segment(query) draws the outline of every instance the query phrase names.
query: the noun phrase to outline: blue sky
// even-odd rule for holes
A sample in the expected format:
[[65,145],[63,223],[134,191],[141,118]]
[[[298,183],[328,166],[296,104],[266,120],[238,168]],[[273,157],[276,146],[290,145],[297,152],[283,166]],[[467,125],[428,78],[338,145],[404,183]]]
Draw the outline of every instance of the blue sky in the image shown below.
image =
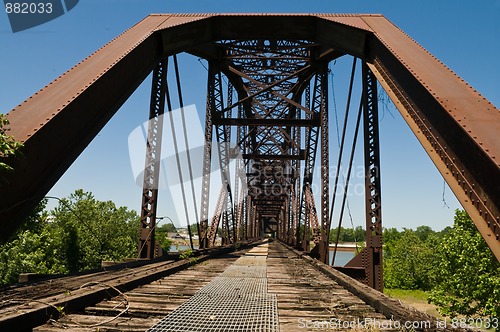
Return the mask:
[[[5,13],[0,13],[0,112],[5,113],[113,38],[150,13],[231,12],[276,12],[381,13],[402,29],[480,92],[496,106],[500,106],[500,65],[497,58],[500,53],[500,0],[466,1],[360,1],[233,1],[197,0],[167,1],[151,0],[82,0],[73,10],[49,23],[18,33],[12,33]],[[384,227],[411,228],[426,224],[438,230],[452,224],[453,210],[460,206],[449,189],[445,188],[445,198],[449,208],[442,202],[443,180],[396,110],[391,108],[381,113],[382,187]],[[130,133],[147,119],[150,83],[148,79],[133,95],[49,193],[53,196],[64,197],[79,188],[93,192],[98,199],[111,200],[136,210],[140,208],[141,188],[136,187],[129,160],[127,140]],[[206,71],[196,58],[181,55],[180,61],[185,104],[195,104],[201,114],[205,103]],[[350,59],[342,59],[332,66],[334,91],[340,122],[344,108]],[[158,215],[168,216],[176,222],[183,223],[182,209],[177,210],[171,196],[178,196],[177,192],[161,190]],[[349,196],[353,225],[364,225],[364,209],[361,195]],[[331,101],[330,118],[331,165],[335,165],[337,156],[334,111]],[[356,166],[362,165],[362,161],[357,155]],[[354,185],[362,180],[355,176]],[[347,217],[343,225],[351,225]]]

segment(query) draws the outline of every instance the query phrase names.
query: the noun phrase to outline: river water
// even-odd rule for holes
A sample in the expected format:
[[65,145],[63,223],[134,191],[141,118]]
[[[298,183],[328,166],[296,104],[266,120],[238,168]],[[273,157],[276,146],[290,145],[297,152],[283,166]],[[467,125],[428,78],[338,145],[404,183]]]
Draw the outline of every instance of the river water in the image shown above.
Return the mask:
[[[346,264],[354,257],[355,253],[353,252],[337,251],[336,257],[335,259],[336,261],[334,265],[337,266],[343,266]],[[332,265],[333,255],[333,251],[329,251],[329,259],[330,265]]]
[[[336,260],[335,265],[338,266],[343,266],[348,263],[350,259],[354,258],[354,252],[350,252],[338,251],[336,255]],[[186,250],[190,248],[189,246],[180,245],[178,246],[171,246],[170,251],[171,252],[183,251]],[[329,259],[330,265],[332,265],[333,253],[333,251],[329,251]],[[193,246],[196,250],[199,246]]]

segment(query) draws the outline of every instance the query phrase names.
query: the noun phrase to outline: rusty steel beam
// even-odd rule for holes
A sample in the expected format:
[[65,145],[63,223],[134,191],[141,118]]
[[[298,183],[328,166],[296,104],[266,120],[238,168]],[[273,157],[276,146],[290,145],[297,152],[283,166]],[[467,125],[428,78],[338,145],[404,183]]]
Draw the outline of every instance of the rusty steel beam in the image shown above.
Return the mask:
[[209,65],[207,82],[207,102],[206,106],[204,151],[202,171],[202,179],[200,215],[200,233],[199,246],[202,250],[210,246],[208,233],[209,231],[209,225],[208,221],[209,207],[210,177],[211,169],[212,147],[213,125],[212,123],[213,115],[216,111],[218,102],[217,98],[221,96],[216,94],[216,88],[220,73],[214,65]]
[[305,160],[305,156],[303,154],[295,155],[284,155],[272,154],[274,155],[268,154],[264,154],[255,153],[251,154],[243,154],[242,157],[243,159],[262,160]]
[[[328,83],[327,68],[326,64],[321,64],[316,66],[317,70],[314,77],[314,84],[311,96],[307,90],[306,101],[306,106],[312,110],[312,113],[306,114],[306,118],[320,117],[320,126],[314,127],[306,128],[306,150],[303,179],[303,192],[301,206],[302,206],[300,218],[304,220],[304,224],[312,228],[313,238],[315,245],[310,254],[324,262],[327,262],[328,246],[328,235],[324,235],[329,231],[329,218],[328,167],[328,119],[327,112],[328,108],[327,99],[327,91]],[[321,209],[322,215],[320,224],[316,211],[316,206],[313,195],[310,191],[314,173],[314,168],[318,146],[320,147],[321,153],[320,159],[321,165]],[[307,241],[308,234],[304,234],[304,241]],[[302,248],[307,248],[309,244],[305,243]]]
[[260,118],[254,119],[242,118],[220,118],[214,119],[213,123],[219,125],[242,126],[265,126],[288,127],[306,127],[319,126],[320,122],[319,119],[298,120],[296,119],[278,119]]
[[369,69],[365,62],[362,69],[363,81],[363,109],[364,143],[365,181],[365,202],[366,234],[366,252],[365,267],[369,286],[382,292],[383,290],[383,266],[382,243],[381,175],[380,164],[379,131],[378,100],[377,86],[377,82],[374,74]]
[[[238,208],[238,227],[239,225],[238,234],[242,240],[246,240],[248,237],[247,231],[248,218],[247,208],[248,186],[245,185],[245,176],[244,176],[247,172],[247,165],[241,160],[237,160],[236,167],[235,181],[237,186],[241,183],[241,187],[240,192]],[[237,142],[239,147],[239,151],[243,153],[245,152],[247,146],[244,138],[245,138],[247,131],[247,126],[237,126]],[[245,108],[244,110],[243,105],[238,105],[238,117],[243,119],[245,112]],[[240,96],[238,91],[238,97]]]
[[[301,223],[304,228],[305,226],[305,211],[305,206],[302,198],[303,196],[302,185],[303,177],[300,176],[301,166],[300,162],[297,162],[296,165],[297,179],[295,182],[295,248],[301,251],[304,247],[302,240],[304,238],[301,234]],[[304,89],[303,97],[305,105],[310,105],[310,84],[307,84]],[[302,137],[300,128],[296,128],[296,146],[297,144],[300,148],[300,144]],[[296,118],[301,120],[301,113],[297,111]],[[294,152],[298,152],[295,148]]]
[[362,97],[363,113],[364,137],[365,207],[366,247],[346,264],[345,267],[340,268],[341,271],[379,291],[383,292],[383,266],[382,243],[382,222],[381,199],[380,162],[378,111],[378,103],[377,82],[375,76],[366,63],[363,63],[362,75],[363,81],[363,93]]
[[219,225],[225,204],[226,204],[227,194],[225,187],[222,187],[220,191],[215,210],[211,223],[210,223],[207,237],[208,239],[208,247],[213,247],[215,243],[215,238],[216,238]]
[[[212,119],[215,129],[218,147],[219,163],[223,185],[226,189],[227,198],[226,199],[226,205],[223,211],[223,222],[222,227],[224,236],[223,237],[222,245],[231,243],[236,235],[235,216],[233,203],[233,191],[231,187],[229,163],[230,165],[230,148],[231,126],[221,125],[214,124],[213,119]],[[215,87],[218,95],[216,108],[212,115],[215,118],[231,117],[231,109],[226,110],[224,107],[224,98],[222,90],[222,86],[221,73],[219,73],[218,83]],[[228,87],[227,104],[231,104],[233,91],[232,83],[228,83]],[[227,233],[227,241],[223,241],[226,239],[226,231]]]
[[497,136],[500,131],[500,111],[481,95],[409,37],[384,18],[368,17],[364,19],[376,33],[369,43],[370,68],[377,78],[460,202],[471,218],[498,260],[500,260],[500,143]]
[[0,241],[6,241],[25,218],[58,180],[132,93],[148,75],[164,53],[160,37],[154,33],[155,27],[166,20],[166,17],[157,17],[144,20],[90,56],[46,86],[7,114],[10,124],[9,134],[24,144],[22,158],[10,158],[5,162],[14,167],[15,171],[7,175],[5,183],[0,184],[0,195],[2,199],[0,203]]
[[167,87],[167,61],[162,59],[153,72],[153,76],[148,127],[148,131],[144,172],[143,189],[139,237],[138,246],[138,257],[150,259],[155,258],[155,235],[158,195],[162,140],[163,118],[165,107],[165,95]]
[[318,89],[320,90],[320,101],[321,105],[319,106],[321,123],[320,126],[321,133],[320,152],[321,152],[320,157],[321,169],[320,173],[321,189],[320,201],[321,213],[320,236],[318,250],[319,248],[319,260],[328,265],[329,261],[329,237],[330,229],[329,206],[329,150],[328,119],[328,73],[327,75],[328,67],[327,63],[324,63],[318,76],[321,78]]

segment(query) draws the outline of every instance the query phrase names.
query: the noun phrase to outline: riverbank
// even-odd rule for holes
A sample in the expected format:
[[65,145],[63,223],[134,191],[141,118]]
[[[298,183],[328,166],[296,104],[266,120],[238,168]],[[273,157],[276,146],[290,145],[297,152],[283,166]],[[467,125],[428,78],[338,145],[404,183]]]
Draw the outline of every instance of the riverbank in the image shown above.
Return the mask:
[[436,306],[427,302],[428,292],[420,290],[413,290],[391,289],[384,289],[384,293],[388,296],[396,299],[402,302],[430,315],[438,318],[443,319],[443,317],[439,313]]

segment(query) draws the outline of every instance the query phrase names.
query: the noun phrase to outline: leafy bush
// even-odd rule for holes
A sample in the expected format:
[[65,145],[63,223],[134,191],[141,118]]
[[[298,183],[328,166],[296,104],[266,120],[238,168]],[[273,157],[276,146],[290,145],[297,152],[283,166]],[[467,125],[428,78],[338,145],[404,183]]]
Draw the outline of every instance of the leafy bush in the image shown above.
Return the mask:
[[466,212],[457,210],[455,216],[453,229],[447,234],[436,248],[438,258],[437,263],[439,274],[439,279],[429,298],[430,302],[438,305],[442,314],[451,316],[464,315],[468,317],[475,316],[487,316],[500,318],[500,264],[494,256]]
[[393,242],[386,246],[384,253],[384,279],[385,287],[412,290],[420,289],[423,290],[430,290],[434,282],[436,271],[434,262],[435,260],[435,254],[433,248],[430,244],[431,237],[430,235],[424,243],[417,233],[411,230],[406,230]]
[[[19,154],[20,149],[23,145],[22,143],[18,142],[11,136],[7,134],[9,122],[4,114],[0,114],[0,158],[8,157],[9,156]],[[13,171],[12,167],[5,163],[0,160],[0,174],[6,171]]]
[[96,200],[91,193],[77,190],[67,199],[61,199],[58,206],[50,214],[44,210],[47,201],[43,201],[22,226],[12,240],[0,246],[0,285],[16,282],[20,273],[35,273],[48,274],[76,272],[100,267],[102,261],[109,260],[119,261],[125,258],[136,257],[137,253],[139,218],[135,211],[131,211],[124,207],[117,208],[112,201],[103,202]]

